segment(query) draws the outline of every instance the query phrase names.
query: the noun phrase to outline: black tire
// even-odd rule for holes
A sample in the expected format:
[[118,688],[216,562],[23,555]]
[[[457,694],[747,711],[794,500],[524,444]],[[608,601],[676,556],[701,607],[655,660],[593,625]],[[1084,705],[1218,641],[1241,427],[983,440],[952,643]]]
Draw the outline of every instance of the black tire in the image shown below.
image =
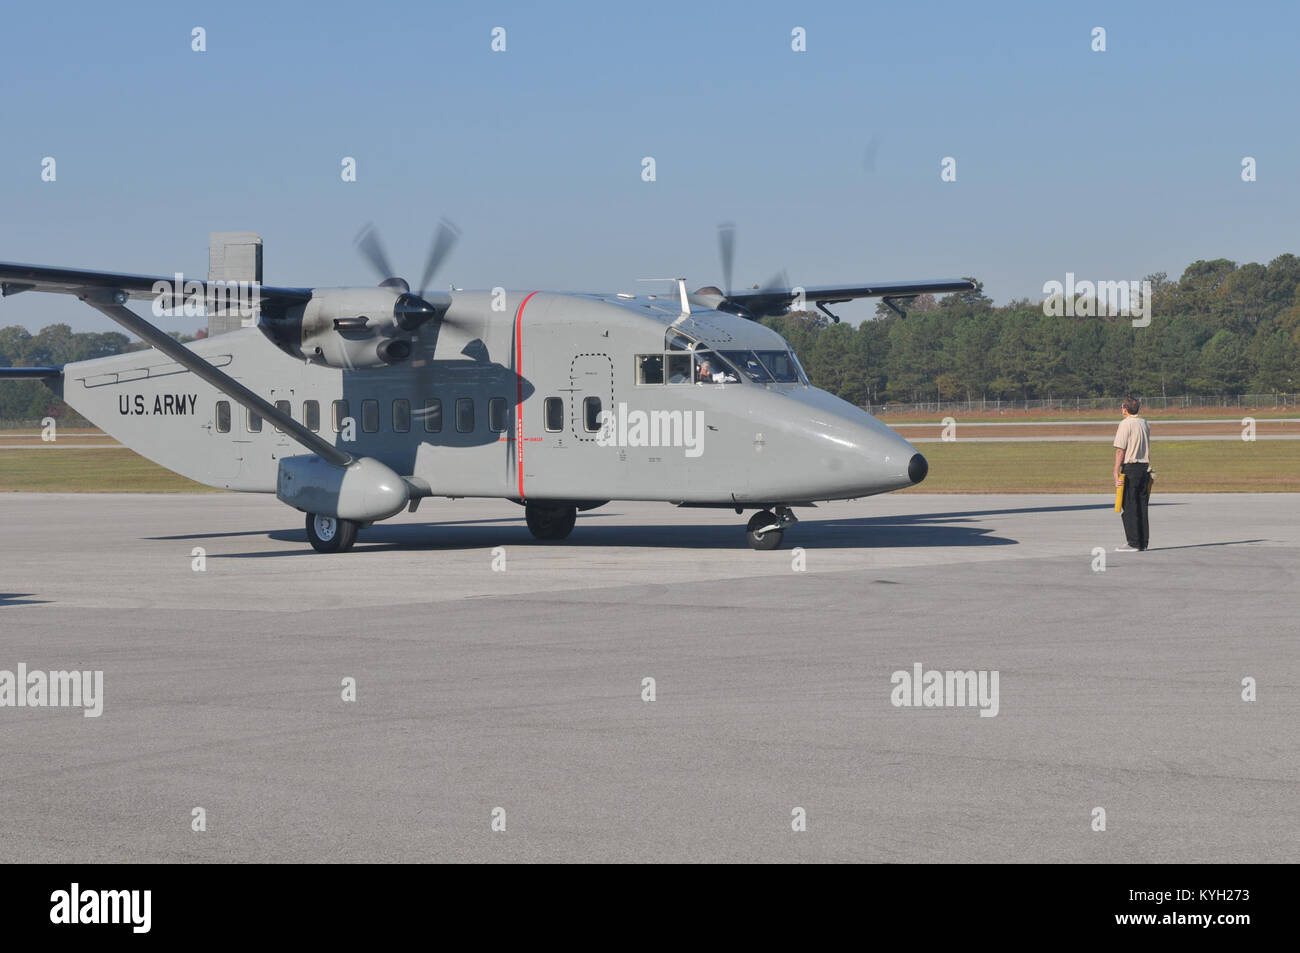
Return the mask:
[[310,543],[315,550],[322,553],[331,553],[344,552],[352,548],[357,536],[358,526],[354,521],[315,514],[306,514],[306,532]]
[[783,537],[783,530],[778,529],[760,533],[758,530],[765,526],[769,526],[778,522],[777,518],[771,511],[760,511],[751,518],[747,525],[746,535],[749,546],[755,550],[764,551],[777,549],[781,544]]
[[525,513],[528,527],[536,539],[544,541],[555,541],[564,539],[570,534],[575,525],[577,512],[576,506],[537,504],[526,504]]

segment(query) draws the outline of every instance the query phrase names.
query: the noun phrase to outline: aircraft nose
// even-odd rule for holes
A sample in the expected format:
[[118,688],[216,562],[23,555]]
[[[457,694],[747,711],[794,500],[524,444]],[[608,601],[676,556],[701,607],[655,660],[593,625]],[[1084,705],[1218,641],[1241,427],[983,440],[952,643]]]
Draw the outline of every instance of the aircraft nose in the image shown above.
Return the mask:
[[924,480],[928,473],[928,462],[924,456],[918,452],[913,454],[909,462],[908,469],[908,476],[914,485],[918,484]]

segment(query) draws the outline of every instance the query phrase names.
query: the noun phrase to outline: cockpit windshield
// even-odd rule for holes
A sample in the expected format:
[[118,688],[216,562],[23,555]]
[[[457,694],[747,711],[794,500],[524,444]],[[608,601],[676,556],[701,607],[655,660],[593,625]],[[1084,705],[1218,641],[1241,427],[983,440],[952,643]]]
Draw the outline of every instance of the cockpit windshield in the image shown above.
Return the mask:
[[793,355],[789,350],[769,350],[753,351],[726,351],[720,353],[739,368],[750,379],[757,383],[808,383]]
[[773,379],[766,369],[752,351],[727,351],[722,353],[744,373],[749,379],[759,383],[770,383]]
[[800,369],[791,352],[787,351],[774,350],[755,352],[775,381],[783,383],[792,383],[801,381]]
[[669,327],[665,333],[663,352],[636,355],[636,383],[640,385],[667,384],[736,383],[785,384],[799,383],[808,386],[809,382],[796,357],[788,348],[715,350],[678,327]]

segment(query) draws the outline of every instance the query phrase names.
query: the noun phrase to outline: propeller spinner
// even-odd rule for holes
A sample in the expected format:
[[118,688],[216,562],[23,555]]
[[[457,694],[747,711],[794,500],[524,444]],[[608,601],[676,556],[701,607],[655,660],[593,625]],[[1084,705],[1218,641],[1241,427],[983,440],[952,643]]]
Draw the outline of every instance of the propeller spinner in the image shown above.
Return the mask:
[[356,244],[363,257],[380,278],[380,286],[389,289],[397,298],[394,307],[394,317],[402,330],[413,331],[438,313],[436,308],[426,300],[425,295],[435,275],[459,239],[461,231],[444,218],[439,224],[427,255],[418,293],[412,293],[408,282],[395,274],[374,223],[367,224],[357,236]]

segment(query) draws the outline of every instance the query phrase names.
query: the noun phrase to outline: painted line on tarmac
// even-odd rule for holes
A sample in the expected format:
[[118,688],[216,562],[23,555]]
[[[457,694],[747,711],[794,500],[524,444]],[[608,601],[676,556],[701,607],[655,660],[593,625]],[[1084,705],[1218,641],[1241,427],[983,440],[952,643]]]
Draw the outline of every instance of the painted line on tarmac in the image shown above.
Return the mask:
[[[1110,437],[1080,436],[1041,436],[1037,437],[962,437],[952,440],[945,440],[941,437],[907,437],[908,443],[971,443],[978,442],[1001,443],[1078,442],[1088,442],[1101,443],[1110,441]],[[1240,435],[1167,435],[1163,436],[1152,434],[1151,441],[1228,441],[1251,442],[1242,440]],[[1300,440],[1300,434],[1280,435],[1269,435],[1257,434],[1254,441],[1275,440]]]
[[[1112,420],[1099,421],[1091,420],[1053,420],[1002,422],[982,422],[954,417],[957,422],[966,426],[993,427],[1103,426],[1118,426],[1118,421]],[[1152,427],[1203,424],[1218,424],[1237,425],[1239,418],[1191,419],[1158,419],[1144,418]],[[924,423],[901,422],[890,423],[883,418],[877,418],[896,428],[919,427],[940,427],[945,426],[942,422]],[[1300,423],[1300,418],[1255,418],[1257,424]]]

